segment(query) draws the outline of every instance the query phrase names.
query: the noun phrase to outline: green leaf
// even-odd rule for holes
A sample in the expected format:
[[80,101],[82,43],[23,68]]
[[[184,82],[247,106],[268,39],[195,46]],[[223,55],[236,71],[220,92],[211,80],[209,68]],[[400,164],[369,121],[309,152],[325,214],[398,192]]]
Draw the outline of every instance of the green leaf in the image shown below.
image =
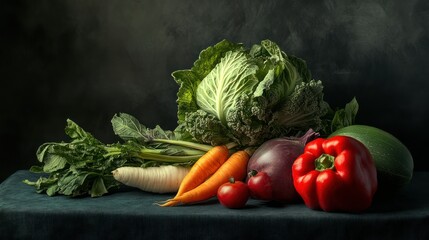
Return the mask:
[[265,40],[261,41],[261,46],[268,52],[270,57],[273,58],[274,58],[275,61],[284,61],[283,54],[281,50],[276,43],[273,42],[269,40]]
[[191,133],[193,138],[197,139],[202,142],[208,143],[214,146],[217,145],[225,144],[231,141],[232,136],[230,135],[228,129],[220,121],[217,117],[202,110],[198,110],[187,114],[186,117],[181,126],[181,128],[186,129],[186,132]]
[[197,103],[200,108],[207,112],[212,114],[218,118],[222,123],[226,124],[227,117],[237,101],[241,96],[243,94],[253,94],[254,86],[259,82],[254,75],[258,69],[258,66],[251,63],[243,52],[230,52],[232,51],[226,53],[225,57],[220,62],[203,80],[199,85],[197,89]]
[[227,40],[223,40],[218,43],[213,46],[214,47],[209,47],[200,52],[199,58],[195,61],[194,66],[190,69],[199,76],[206,77],[212,70],[220,61],[220,59],[224,57],[227,52],[232,51],[244,51],[243,44],[239,43],[234,43]]
[[63,157],[59,155],[48,155],[44,160],[44,162],[43,171],[47,173],[55,172],[56,171],[62,169],[66,166],[67,162],[67,160]]
[[159,125],[156,125],[154,129],[147,129],[148,131],[147,133],[150,135],[152,139],[177,139],[177,138],[174,132],[167,130],[162,129]]
[[45,177],[41,177],[36,181],[31,181],[27,179],[26,178],[23,182],[28,185],[33,186],[35,187],[38,192],[41,192],[46,191],[46,190],[51,188],[50,192],[51,196],[55,194],[56,193],[51,190],[53,190],[57,191],[56,185],[57,187],[58,178],[54,175],[52,175],[47,178]]
[[93,183],[90,191],[91,197],[98,197],[103,195],[109,192],[107,190],[106,188],[102,177],[96,177]]
[[36,152],[36,156],[39,162],[43,162],[45,158],[45,155],[48,150],[53,143],[45,143],[40,146],[39,147]]
[[239,43],[233,43],[227,40],[223,40],[215,45],[202,50],[198,58],[191,69],[185,70],[178,70],[173,72],[172,76],[179,85],[179,89],[177,95],[177,99],[178,109],[177,113],[178,121],[181,122],[185,120],[185,116],[187,112],[191,112],[196,110],[199,108],[196,100],[196,94],[197,88],[200,83],[212,70],[221,60],[228,51],[243,51],[243,45]]
[[46,189],[46,193],[48,196],[52,196],[56,195],[56,194],[58,191],[59,187],[56,185],[52,185]]
[[114,133],[122,139],[126,141],[136,141],[145,144],[152,141],[154,139],[175,139],[175,135],[174,132],[170,131],[163,130],[158,124],[154,129],[150,129],[141,124],[136,118],[131,115],[124,113],[120,113],[119,115],[115,115],[111,120]]
[[359,105],[355,97],[350,102],[346,104],[344,108],[336,111],[331,124],[331,131],[333,132],[344,127],[354,124],[355,120],[359,107]]
[[148,136],[146,134],[147,129],[144,125],[140,124],[138,120],[134,117],[131,115],[125,113],[121,113],[118,115],[115,114],[111,121],[114,133],[120,137],[122,139],[126,141],[129,140],[137,140],[141,142],[145,142],[148,140]]
[[101,142],[100,142],[92,136],[93,135],[87,132],[73,121],[69,119],[67,119],[67,125],[65,129],[65,132],[71,139],[76,140],[82,140],[96,144],[101,144]]
[[30,172],[37,173],[43,173],[43,167],[39,166],[31,166],[29,170]]
[[180,86],[177,95],[178,112],[177,113],[178,121],[183,121],[187,112],[195,111],[198,107],[196,100],[196,96],[195,93],[198,86],[201,81],[205,76],[200,76],[190,70],[179,70],[172,73],[172,75],[176,81]]
[[58,180],[58,185],[59,189],[58,192],[64,195],[67,195],[76,196],[84,193],[77,191],[83,184],[89,174],[85,172],[77,173],[75,173],[71,171],[68,172],[68,173]]

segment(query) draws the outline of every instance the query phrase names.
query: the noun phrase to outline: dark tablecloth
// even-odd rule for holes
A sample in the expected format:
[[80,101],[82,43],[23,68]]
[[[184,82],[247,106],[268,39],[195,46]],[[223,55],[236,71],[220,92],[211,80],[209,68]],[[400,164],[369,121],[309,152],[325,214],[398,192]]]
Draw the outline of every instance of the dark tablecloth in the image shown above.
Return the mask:
[[51,197],[36,193],[34,188],[23,183],[24,179],[35,180],[40,176],[21,169],[0,184],[0,239],[166,239],[286,239],[429,239],[429,172],[416,172],[411,183],[396,195],[388,198],[376,198],[371,208],[361,214],[337,213],[330,213],[308,209],[302,203],[279,205],[253,200],[249,200],[247,208],[236,210],[224,208],[214,198],[202,204],[165,208],[153,204],[167,199],[173,195],[152,194],[129,188],[98,198],[73,198],[62,196]]

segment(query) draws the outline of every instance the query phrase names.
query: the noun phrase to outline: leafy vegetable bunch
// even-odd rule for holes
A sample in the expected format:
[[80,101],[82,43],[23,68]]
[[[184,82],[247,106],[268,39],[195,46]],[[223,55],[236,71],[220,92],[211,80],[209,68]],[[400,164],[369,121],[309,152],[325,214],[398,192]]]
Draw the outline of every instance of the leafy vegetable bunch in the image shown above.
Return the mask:
[[[323,86],[322,81],[313,79],[307,65],[303,60],[282,51],[277,44],[269,40],[265,40],[247,50],[243,45],[224,40],[204,50],[200,54],[199,58],[191,69],[175,71],[171,74],[180,86],[178,93],[178,128],[175,130],[190,140],[217,145],[229,142],[235,142],[242,146],[257,146],[269,139],[282,136],[302,135],[311,128],[322,133],[328,133],[340,126],[347,125],[353,120],[356,109],[347,109],[349,113],[345,114],[344,109],[339,110],[335,115],[328,103],[323,100]],[[351,103],[357,106],[357,102],[353,99]]]
[[244,149],[251,147],[255,148],[270,139],[287,136],[301,136],[310,129],[317,131],[323,135],[327,135],[339,128],[353,124],[358,108],[355,98],[342,109],[334,110],[323,99],[323,86],[321,81],[312,79],[305,62],[301,59],[285,53],[273,41],[265,40],[247,49],[241,44],[224,40],[202,51],[191,69],[174,71],[171,75],[179,85],[177,96],[178,112],[177,110],[178,124],[174,131],[167,131],[158,126],[152,129],[145,127],[133,116],[123,113],[114,116],[112,120],[113,131],[120,137],[121,141],[113,144],[104,144],[68,118],[65,131],[70,138],[69,142],[45,143],[40,146],[37,152],[37,157],[42,166],[33,166],[30,171],[48,174],[35,181],[24,180],[27,184],[35,186],[38,192],[45,192],[49,195],[60,194],[74,196],[85,195],[100,196],[121,185],[113,178],[112,171],[122,166],[135,166],[144,167],[170,164],[190,166],[214,146],[226,145],[230,148]]
[[49,176],[41,176],[37,181],[23,180],[28,184],[34,186],[39,193],[44,192],[50,196],[58,194],[73,196],[90,195],[94,197],[101,196],[109,192],[109,189],[117,189],[121,184],[113,178],[112,171],[124,166],[147,167],[165,165],[171,165],[190,166],[213,146],[178,140],[173,131],[165,131],[158,126],[153,129],[146,128],[134,117],[124,112],[113,117],[111,122],[115,133],[121,138],[122,142],[111,144],[104,144],[68,118],[65,132],[70,138],[70,142],[48,142],[41,145],[38,149],[36,155],[42,166],[31,166],[30,171],[38,173],[45,173]]

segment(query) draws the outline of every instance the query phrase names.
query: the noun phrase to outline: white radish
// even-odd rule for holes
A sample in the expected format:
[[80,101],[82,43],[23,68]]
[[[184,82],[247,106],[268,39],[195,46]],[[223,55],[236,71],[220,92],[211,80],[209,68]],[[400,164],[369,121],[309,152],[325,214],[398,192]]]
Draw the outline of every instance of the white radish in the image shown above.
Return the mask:
[[156,193],[170,193],[177,192],[182,181],[191,168],[187,167],[168,165],[162,165],[157,167],[149,167],[145,168],[139,167],[122,167],[118,168],[112,172],[114,178],[125,185],[138,188],[144,191]]

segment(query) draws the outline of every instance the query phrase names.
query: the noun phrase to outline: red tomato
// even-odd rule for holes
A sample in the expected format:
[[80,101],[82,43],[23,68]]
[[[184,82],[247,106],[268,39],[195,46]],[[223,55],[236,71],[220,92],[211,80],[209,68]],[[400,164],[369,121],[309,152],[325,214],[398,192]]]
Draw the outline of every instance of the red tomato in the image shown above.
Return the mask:
[[247,182],[248,188],[249,188],[250,194],[254,199],[267,200],[272,200],[273,193],[272,192],[272,185],[270,176],[265,172],[258,172],[254,170],[252,170],[249,174],[249,178]]
[[244,182],[240,181],[236,181],[232,178],[231,177],[230,182],[225,183],[219,187],[217,192],[217,196],[219,200],[222,205],[228,208],[243,208],[246,204],[249,198],[249,190],[247,186]]

